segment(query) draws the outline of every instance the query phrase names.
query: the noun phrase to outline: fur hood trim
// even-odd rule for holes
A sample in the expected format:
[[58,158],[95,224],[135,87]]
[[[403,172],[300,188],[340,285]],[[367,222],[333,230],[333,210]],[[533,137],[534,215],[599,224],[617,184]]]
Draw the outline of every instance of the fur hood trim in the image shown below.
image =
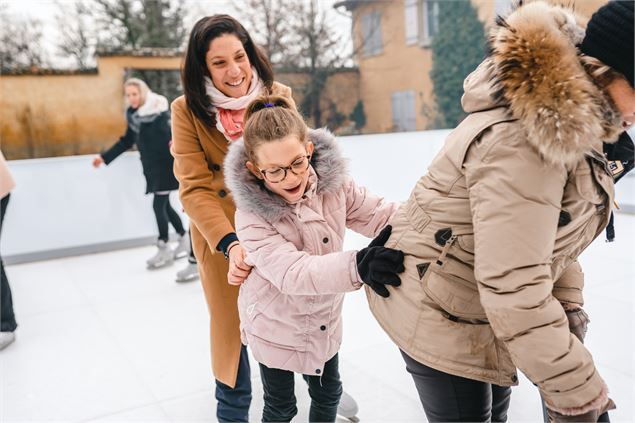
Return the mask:
[[[243,139],[230,144],[224,163],[224,172],[226,185],[232,193],[237,209],[256,214],[271,223],[278,221],[286,215],[292,213],[294,207],[279,196],[266,189],[263,182],[254,176],[245,165],[248,160]],[[311,165],[317,176],[317,194],[337,192],[345,183],[347,172],[346,162],[341,153],[335,138],[332,133],[325,129],[309,130],[308,138],[315,146],[311,161]]]
[[569,9],[542,1],[535,1],[520,6],[506,18],[499,17],[490,35],[492,81],[495,101],[507,104],[513,117],[517,118],[525,130],[529,141],[549,163],[570,165],[577,162],[601,141],[614,142],[622,131],[620,114],[607,94],[594,83],[581,64],[577,46],[584,37],[584,22]]

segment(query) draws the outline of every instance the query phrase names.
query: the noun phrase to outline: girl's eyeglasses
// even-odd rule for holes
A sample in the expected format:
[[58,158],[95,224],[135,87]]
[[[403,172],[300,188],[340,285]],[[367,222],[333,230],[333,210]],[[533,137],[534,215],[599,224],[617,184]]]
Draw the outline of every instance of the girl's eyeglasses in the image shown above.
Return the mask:
[[287,175],[287,171],[290,170],[294,174],[299,176],[305,172],[308,168],[310,163],[311,155],[306,155],[308,156],[303,156],[295,160],[290,166],[273,168],[262,170],[264,169],[258,169],[259,171],[267,181],[273,183],[277,183],[281,182],[285,179]]

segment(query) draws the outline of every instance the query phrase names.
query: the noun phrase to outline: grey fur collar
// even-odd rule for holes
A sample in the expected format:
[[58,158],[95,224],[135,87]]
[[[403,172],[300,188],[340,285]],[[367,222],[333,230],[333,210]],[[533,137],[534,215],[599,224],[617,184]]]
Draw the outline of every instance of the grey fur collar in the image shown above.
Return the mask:
[[[236,205],[238,209],[255,214],[272,223],[277,221],[286,215],[291,214],[294,207],[285,202],[282,198],[266,189],[261,181],[257,178],[246,168],[245,164],[248,160],[242,139],[230,144],[224,164],[225,183],[232,193]],[[311,164],[317,175],[317,194],[337,192],[343,185],[347,172],[345,160],[342,156],[334,136],[327,129],[309,130],[309,139],[315,146]]]

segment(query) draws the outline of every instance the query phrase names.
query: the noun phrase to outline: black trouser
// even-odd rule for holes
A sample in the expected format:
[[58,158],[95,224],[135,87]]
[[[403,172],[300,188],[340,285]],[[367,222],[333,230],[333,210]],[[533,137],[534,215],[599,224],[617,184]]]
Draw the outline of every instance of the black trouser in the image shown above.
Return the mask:
[[236,382],[234,388],[232,388],[216,379],[216,387],[215,396],[217,400],[217,419],[219,423],[232,422],[249,422],[249,410],[252,398],[251,391],[251,374],[247,348],[243,345],[240,353],[239,364]]
[[172,207],[169,200],[169,194],[162,194],[154,193],[153,206],[159,232],[158,240],[168,241],[168,221],[171,223],[175,230],[180,235],[184,235],[185,233],[182,222],[177,212]]
[[[16,330],[17,326],[14,313],[11,291],[2,260],[0,255],[0,331],[5,332],[13,332]],[[2,225],[9,200],[10,194],[8,194],[0,200],[0,234],[1,236]]]
[[[262,418],[262,422],[290,422],[297,413],[296,400],[294,392],[294,372],[270,368],[260,363],[260,370],[264,393],[264,408]],[[303,376],[308,385],[311,402],[309,417],[309,422],[336,422],[337,409],[342,393],[342,386],[338,369],[338,354],[326,362],[321,376]]]
[[412,376],[429,423],[440,422],[506,422],[511,393],[511,387],[504,387],[456,376],[433,369],[413,359],[402,351],[402,355],[406,363],[407,370]]

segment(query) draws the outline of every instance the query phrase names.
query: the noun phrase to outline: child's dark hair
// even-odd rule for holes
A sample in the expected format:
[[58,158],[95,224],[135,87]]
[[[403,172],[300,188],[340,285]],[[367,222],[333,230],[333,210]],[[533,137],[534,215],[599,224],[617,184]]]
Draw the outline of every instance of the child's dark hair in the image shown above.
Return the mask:
[[243,133],[244,144],[249,160],[256,163],[255,149],[264,142],[276,141],[291,135],[295,135],[301,142],[306,143],[308,130],[306,124],[300,114],[285,97],[272,95],[263,95],[251,102],[247,107],[244,118],[245,122]]

